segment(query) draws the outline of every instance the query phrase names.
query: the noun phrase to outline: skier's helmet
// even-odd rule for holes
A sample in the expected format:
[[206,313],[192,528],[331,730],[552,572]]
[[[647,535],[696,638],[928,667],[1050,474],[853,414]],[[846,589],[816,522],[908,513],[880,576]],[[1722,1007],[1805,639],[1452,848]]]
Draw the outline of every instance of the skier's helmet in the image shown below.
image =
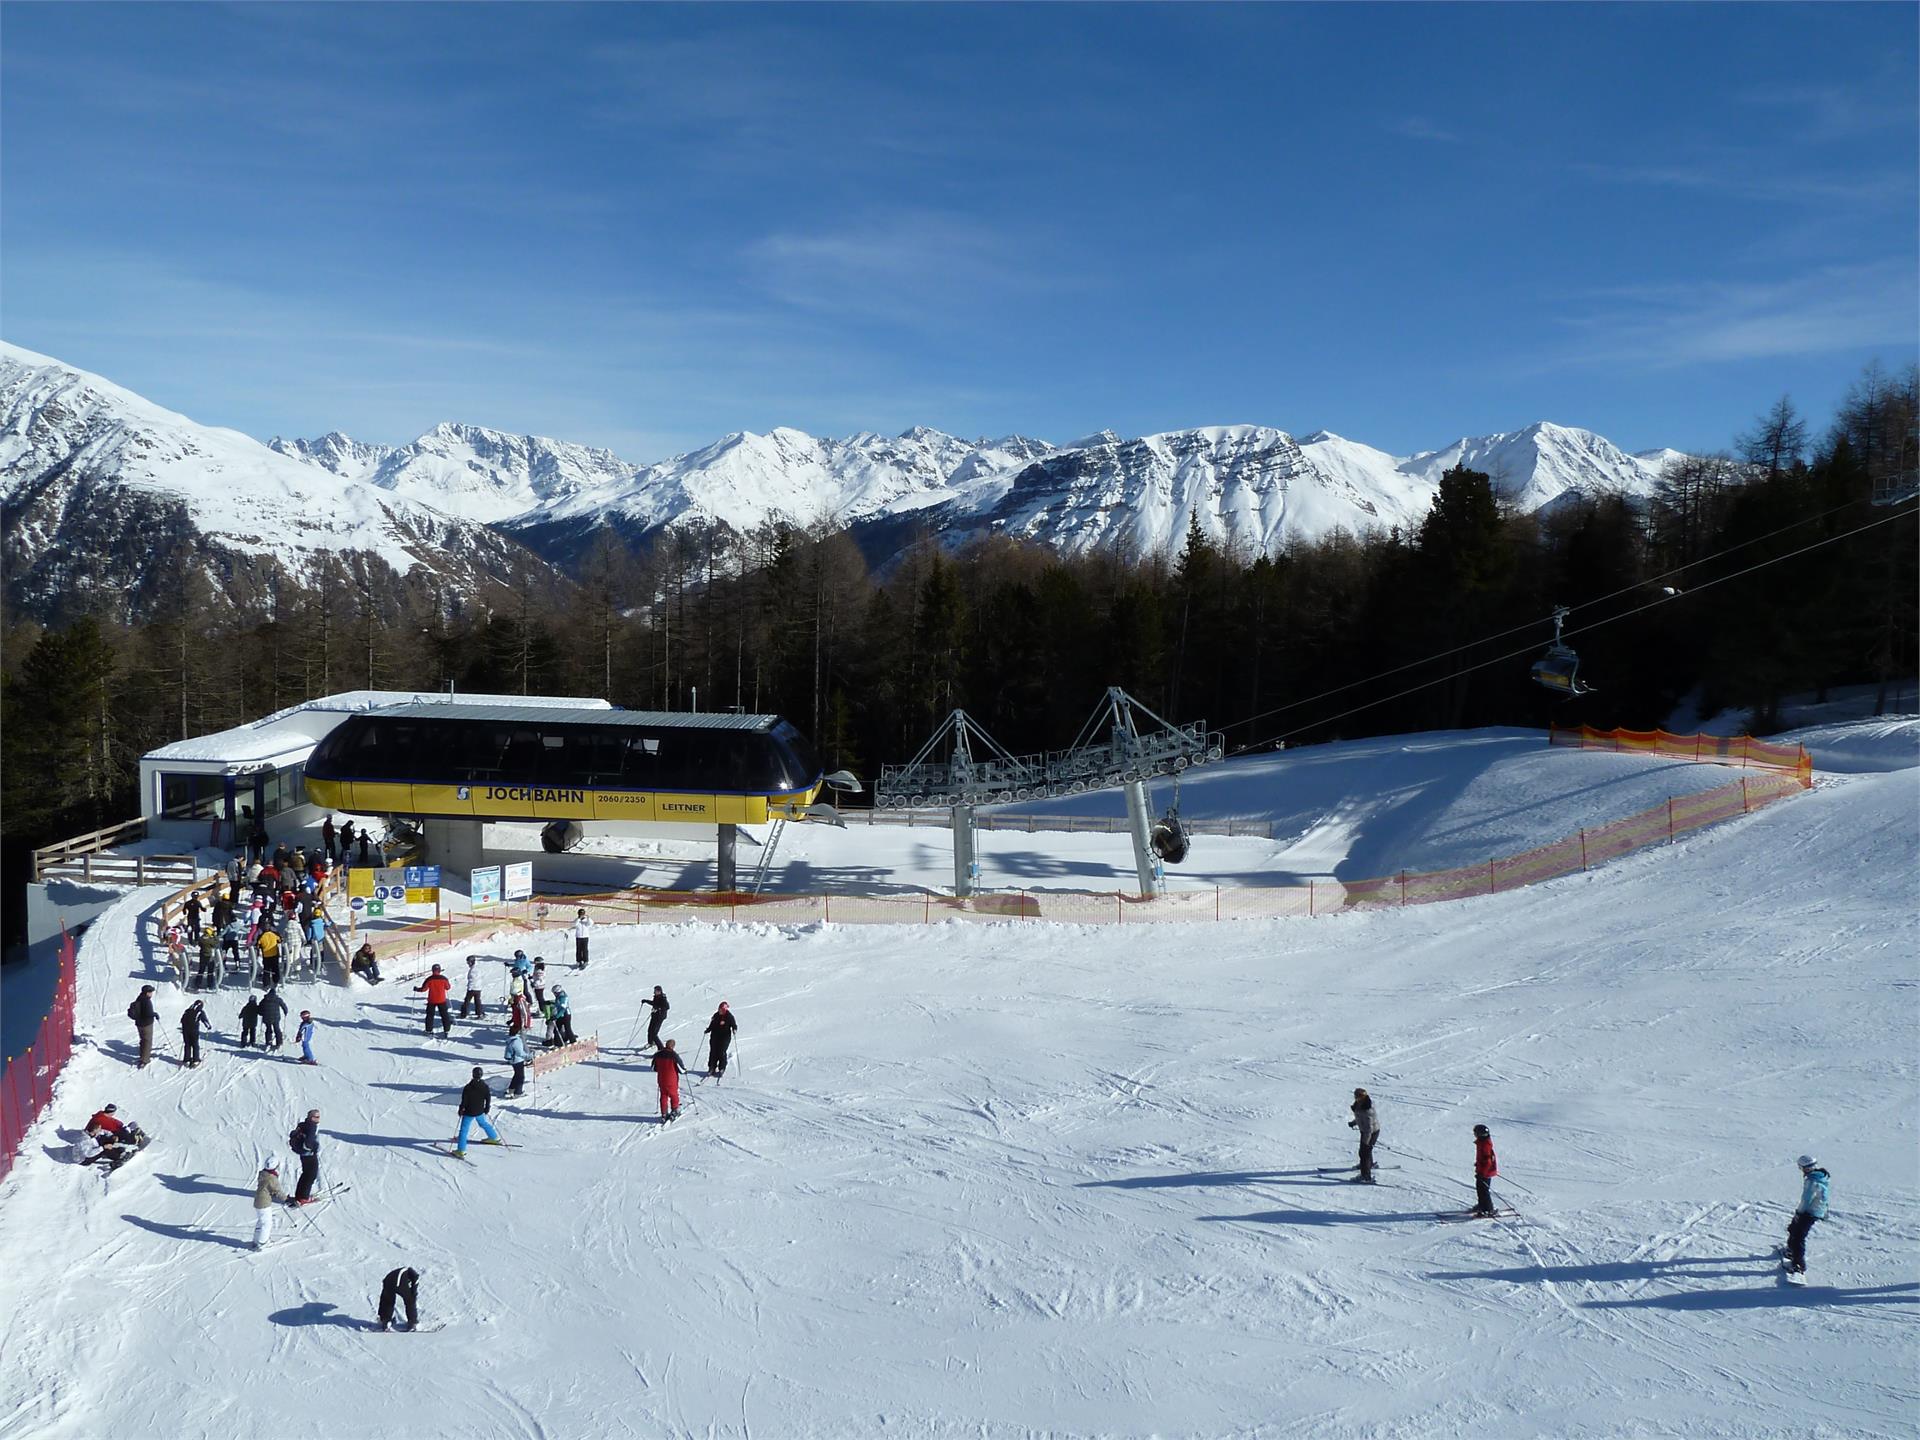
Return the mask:
[[103,1113],[111,1115],[117,1113],[117,1106],[110,1103],[103,1107]]
[[432,965],[432,973],[436,974],[440,973],[442,968],[440,964],[436,963]]
[[1804,1171],[1818,1168],[1818,1160],[1810,1154],[1803,1154],[1798,1157],[1797,1166]]
[[472,1071],[473,1079],[481,1079],[483,1075],[483,1068],[479,1066],[474,1066]]
[[1478,1137],[1487,1137],[1490,1133],[1486,1124],[1476,1124],[1474,1127],[1474,1134]]

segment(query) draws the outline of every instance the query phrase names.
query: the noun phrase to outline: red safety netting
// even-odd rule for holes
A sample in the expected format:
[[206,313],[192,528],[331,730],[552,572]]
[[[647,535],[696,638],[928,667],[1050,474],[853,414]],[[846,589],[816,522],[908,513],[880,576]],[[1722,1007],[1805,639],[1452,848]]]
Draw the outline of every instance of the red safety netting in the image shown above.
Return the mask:
[[1803,746],[1776,744],[1745,735],[1726,737],[1674,734],[1666,731],[1598,730],[1585,726],[1563,728],[1556,725],[1550,728],[1550,745],[1662,755],[1687,760],[1790,771],[1799,776],[1806,787],[1812,784],[1812,759]]
[[63,926],[59,954],[60,973],[57,979],[53,1003],[32,1044],[22,1054],[11,1059],[0,1079],[0,1181],[8,1174],[24,1136],[52,1098],[54,1084],[71,1054],[74,1026],[75,992],[75,945]]

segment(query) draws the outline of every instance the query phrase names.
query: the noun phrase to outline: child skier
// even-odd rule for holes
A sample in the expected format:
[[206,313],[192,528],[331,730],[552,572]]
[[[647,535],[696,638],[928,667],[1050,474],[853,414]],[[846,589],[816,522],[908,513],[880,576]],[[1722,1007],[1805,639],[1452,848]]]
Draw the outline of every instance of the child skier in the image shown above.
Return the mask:
[[182,1013],[180,1021],[182,1036],[182,1065],[189,1068],[197,1067],[201,1064],[200,1043],[200,1033],[203,1028],[211,1028],[202,1001],[197,1000]]
[[314,1056],[312,1047],[315,1025],[310,1011],[302,1010],[300,1017],[300,1024],[296,1033],[296,1038],[302,1049],[302,1063],[308,1065],[317,1065],[317,1060]]
[[1356,1128],[1359,1133],[1359,1147],[1358,1182],[1363,1183],[1375,1183],[1373,1171],[1373,1152],[1380,1130],[1377,1111],[1367,1091],[1363,1088],[1356,1088],[1351,1108],[1354,1118],[1349,1121],[1349,1128]]
[[685,1067],[675,1048],[675,1043],[671,1038],[652,1060],[658,1083],[662,1124],[678,1119],[680,1111],[679,1081]]
[[411,1331],[419,1328],[418,1303],[419,1271],[409,1267],[401,1267],[389,1272],[384,1278],[379,1305],[379,1330],[386,1333],[393,1324],[397,1300],[404,1303],[406,1314],[406,1329]]
[[572,1044],[576,1039],[571,1021],[570,1004],[565,988],[556,986],[550,1004],[552,1033],[557,1044]]
[[1811,1154],[1802,1154],[1797,1162],[1803,1177],[1803,1188],[1799,1203],[1789,1225],[1783,1267],[1790,1276],[1805,1275],[1805,1244],[1812,1226],[1828,1214],[1830,1175]]
[[476,1121],[487,1137],[480,1143],[494,1145],[502,1143],[494,1126],[488,1117],[491,1103],[491,1092],[484,1078],[482,1067],[476,1066],[472,1068],[472,1078],[462,1089],[459,1106],[460,1124],[454,1153],[464,1158],[469,1134]]
[[529,1057],[524,1036],[517,1027],[509,1031],[504,1053],[504,1060],[513,1066],[513,1075],[505,1095],[516,1098],[524,1092],[525,1067]]
[[240,1013],[240,1048],[251,1049],[256,1041],[256,1035],[259,1018],[259,1003],[257,998],[250,994]]
[[1496,1213],[1490,1190],[1490,1180],[1498,1175],[1497,1161],[1488,1126],[1477,1123],[1474,1127],[1475,1145],[1475,1165],[1476,1205],[1472,1213],[1477,1216],[1490,1217]]
[[292,1202],[283,1189],[279,1178],[277,1158],[264,1161],[257,1177],[253,1202],[255,1217],[252,1247],[255,1251],[262,1250],[270,1238],[273,1220],[273,1206],[277,1204],[291,1206]]

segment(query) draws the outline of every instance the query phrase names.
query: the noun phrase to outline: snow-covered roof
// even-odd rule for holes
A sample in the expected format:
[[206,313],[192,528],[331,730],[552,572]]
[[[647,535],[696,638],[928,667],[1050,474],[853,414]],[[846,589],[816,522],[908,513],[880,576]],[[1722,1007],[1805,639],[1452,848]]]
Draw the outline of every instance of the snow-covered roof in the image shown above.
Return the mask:
[[297,762],[348,715],[398,705],[458,704],[521,708],[611,710],[609,701],[594,698],[370,690],[355,690],[309,700],[244,725],[162,746],[143,755],[143,763],[164,763],[198,770]]

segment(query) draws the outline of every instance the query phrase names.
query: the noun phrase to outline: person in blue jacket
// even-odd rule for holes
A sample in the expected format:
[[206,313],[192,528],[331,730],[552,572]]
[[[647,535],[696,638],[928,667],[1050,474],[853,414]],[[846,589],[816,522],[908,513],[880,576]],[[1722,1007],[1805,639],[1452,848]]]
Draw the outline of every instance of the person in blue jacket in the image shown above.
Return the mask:
[[572,1026],[568,996],[564,988],[556,987],[550,1002],[550,1016],[556,1044],[572,1044],[576,1038]]
[[503,1057],[513,1068],[512,1079],[506,1091],[507,1097],[519,1097],[524,1091],[525,1067],[529,1057],[524,1035],[517,1027],[509,1032]]
[[1828,1215],[1830,1175],[1812,1155],[1802,1154],[1797,1161],[1804,1178],[1801,1197],[1788,1229],[1785,1267],[1790,1273],[1801,1274],[1805,1273],[1805,1244],[1812,1226]]

